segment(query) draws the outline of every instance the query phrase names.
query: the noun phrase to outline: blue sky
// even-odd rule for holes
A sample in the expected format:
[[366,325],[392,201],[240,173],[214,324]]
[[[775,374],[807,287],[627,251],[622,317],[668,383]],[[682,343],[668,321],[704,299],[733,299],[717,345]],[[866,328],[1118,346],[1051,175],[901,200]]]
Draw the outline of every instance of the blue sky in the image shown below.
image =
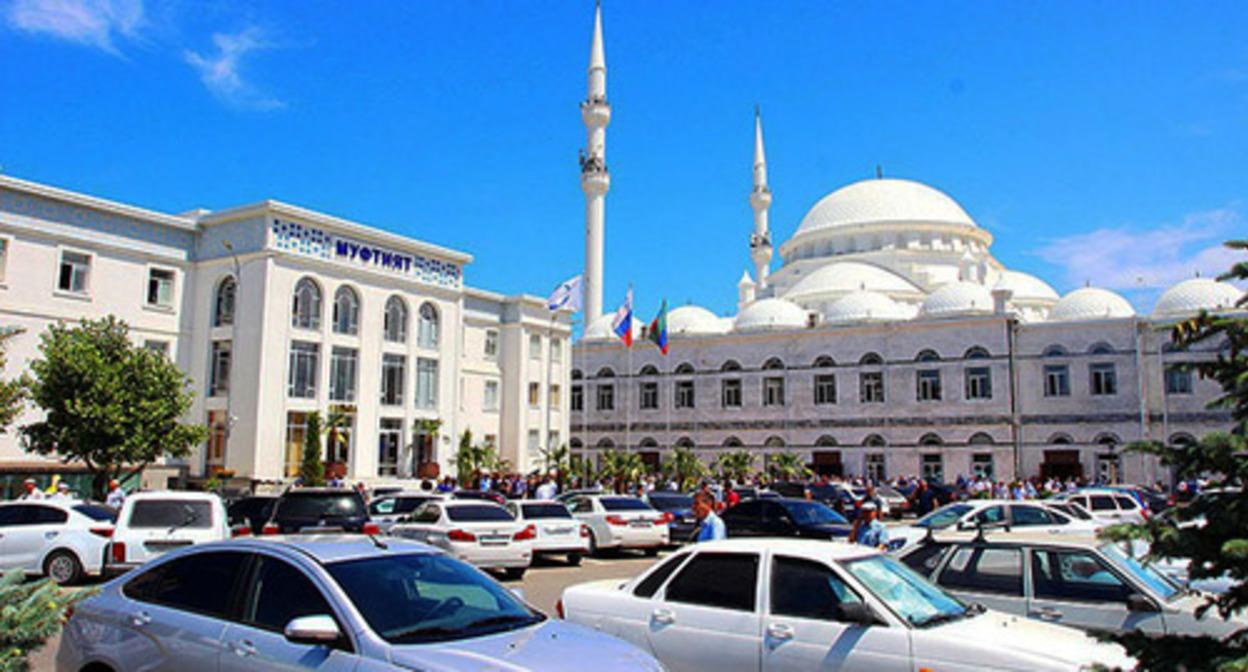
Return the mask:
[[[735,310],[735,283],[748,266],[753,109],[761,104],[774,203],[770,214],[774,241],[785,241],[822,195],[875,173],[922,181],[948,193],[996,237],[993,252],[1007,266],[1037,274],[1064,292],[1088,283],[1121,291],[1146,310],[1160,286],[1224,270],[1232,261],[1219,242],[1244,234],[1248,184],[1248,3],[1076,2],[809,2],[608,0],[604,8],[611,122],[606,143],[613,188],[608,196],[605,311],[613,309],[633,282],[639,316],[649,319],[663,297],[673,306],[693,302],[725,315]],[[6,174],[166,212],[225,208],[269,197],[473,253],[467,282],[487,290],[544,294],[580,269],[583,256],[583,203],[576,154],[585,141],[577,104],[584,98],[594,5],[588,0],[243,3],[122,0],[0,0],[0,165]]]

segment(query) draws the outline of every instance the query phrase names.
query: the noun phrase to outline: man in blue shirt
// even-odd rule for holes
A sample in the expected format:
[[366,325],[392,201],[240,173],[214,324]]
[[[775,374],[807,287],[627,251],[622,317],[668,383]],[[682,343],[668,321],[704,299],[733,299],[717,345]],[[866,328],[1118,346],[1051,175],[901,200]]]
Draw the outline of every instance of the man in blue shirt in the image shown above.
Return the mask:
[[700,523],[695,541],[700,542],[726,539],[726,529],[722,520],[714,511],[714,498],[709,493],[702,491],[697,491],[693,497],[692,511]]
[[863,502],[858,516],[855,520],[854,527],[851,533],[851,541],[863,545],[881,549],[885,548],[888,542],[887,528],[877,518],[877,506],[872,502]]

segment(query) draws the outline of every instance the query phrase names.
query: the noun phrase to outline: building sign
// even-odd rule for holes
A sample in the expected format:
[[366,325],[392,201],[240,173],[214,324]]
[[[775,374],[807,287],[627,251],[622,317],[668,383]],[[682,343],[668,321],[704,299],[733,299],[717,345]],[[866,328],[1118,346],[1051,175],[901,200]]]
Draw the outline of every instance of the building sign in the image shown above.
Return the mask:
[[271,226],[275,247],[280,250],[361,267],[373,268],[389,272],[423,282],[451,288],[460,288],[462,281],[462,269],[458,264],[412,253],[398,251],[331,234],[316,228],[286,220],[274,219]]

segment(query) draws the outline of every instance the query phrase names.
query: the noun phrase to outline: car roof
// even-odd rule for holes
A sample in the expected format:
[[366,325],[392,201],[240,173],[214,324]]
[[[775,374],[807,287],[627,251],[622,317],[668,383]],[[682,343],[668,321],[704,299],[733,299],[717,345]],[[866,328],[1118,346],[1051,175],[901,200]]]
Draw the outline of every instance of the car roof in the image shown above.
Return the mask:
[[208,548],[242,550],[271,549],[275,547],[303,554],[322,564],[372,557],[382,554],[441,554],[440,550],[422,543],[403,539],[388,537],[378,540],[385,548],[380,547],[369,536],[344,534],[305,534],[274,536],[249,539],[245,538],[208,544],[199,544],[195,547],[201,549]]
[[979,541],[998,545],[1025,545],[1029,546],[1040,545],[1087,549],[1099,547],[1105,543],[1094,534],[1071,533],[1057,534],[1029,531],[1006,531],[1002,528],[984,528],[983,539],[979,540],[979,533],[970,531],[964,532],[940,532],[933,535],[933,540],[938,543],[962,543]]
[[131,493],[127,495],[125,501],[126,503],[150,500],[189,500],[212,501],[223,501],[217,494],[205,492],[160,490],[162,491],[147,491]]
[[817,539],[783,538],[737,538],[697,543],[690,548],[695,551],[711,550],[729,552],[756,552],[766,549],[781,553],[806,556],[841,561],[857,559],[865,557],[883,555],[879,550],[865,546],[846,542]]
[[484,499],[455,499],[447,498],[439,501],[439,504],[447,508],[456,508],[474,506],[485,506],[506,509],[503,505],[492,500]]

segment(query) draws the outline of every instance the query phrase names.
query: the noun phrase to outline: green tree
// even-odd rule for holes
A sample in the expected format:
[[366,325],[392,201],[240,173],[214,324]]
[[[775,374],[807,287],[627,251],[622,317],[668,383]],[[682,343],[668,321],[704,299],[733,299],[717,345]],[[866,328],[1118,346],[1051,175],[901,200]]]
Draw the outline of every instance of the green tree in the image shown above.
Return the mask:
[[768,470],[771,476],[780,480],[795,480],[807,477],[811,473],[798,454],[785,452],[771,455],[768,460]]
[[299,472],[302,483],[305,487],[315,487],[324,485],[324,465],[322,457],[322,451],[321,436],[323,424],[321,415],[319,411],[313,411],[307,415],[301,466]]
[[498,452],[492,444],[473,444],[471,430],[465,430],[461,435],[459,449],[453,459],[457,472],[457,479],[462,487],[475,487],[479,475],[501,469],[506,463],[499,458]]
[[638,453],[624,450],[605,450],[600,457],[600,475],[611,477],[615,491],[619,493],[625,492],[629,483],[638,483],[645,473],[645,465]]
[[664,471],[676,479],[679,487],[684,492],[697,486],[699,480],[705,477],[708,473],[707,467],[695,453],[691,447],[677,446],[671,452],[665,462]]
[[[1149,558],[1187,559],[1190,579],[1230,576],[1236,583],[1224,594],[1207,598],[1200,611],[1208,618],[1224,617],[1248,607],[1248,492],[1248,363],[1248,319],[1234,315],[1212,315],[1204,313],[1175,327],[1171,338],[1180,349],[1204,343],[1217,346],[1217,359],[1193,365],[1202,375],[1219,383],[1223,392],[1209,406],[1230,409],[1233,423],[1229,432],[1212,432],[1193,446],[1172,446],[1152,441],[1128,445],[1128,450],[1155,455],[1181,480],[1203,477],[1211,480],[1205,496],[1167,516],[1154,517],[1142,525],[1115,525],[1103,533],[1108,539],[1143,539],[1149,543]],[[1151,638],[1136,632],[1114,637],[1149,670],[1212,670],[1242,672],[1248,669],[1248,632],[1243,630],[1226,639],[1169,635]],[[1248,264],[1240,261],[1220,279],[1248,280]],[[1232,241],[1226,246],[1239,250],[1248,250],[1248,241]],[[1237,302],[1239,309],[1248,306],[1248,294]]]
[[539,449],[542,459],[542,467],[543,475],[548,474],[553,471],[556,473],[556,479],[558,486],[562,490],[567,474],[571,467],[570,460],[570,451],[567,444],[556,446],[549,446]]
[[68,592],[60,588],[49,578],[27,583],[23,570],[15,570],[0,576],[0,672],[25,672],[30,669],[29,654],[38,649],[59,631],[67,608],[76,602],[93,594],[96,590]]
[[326,436],[326,444],[327,454],[331,457],[330,462],[338,463],[347,461],[347,452],[349,445],[348,435],[354,423],[356,406],[348,404],[331,404],[329,410],[324,419],[324,432]]
[[[25,398],[26,392],[24,381],[20,379],[5,381],[0,379],[0,434],[6,433],[9,426],[20,412]],[[0,331],[0,371],[4,370],[6,363],[5,348],[9,339],[21,333],[21,329],[12,328]]]
[[45,419],[25,426],[21,430],[30,451],[45,455],[59,455],[65,462],[81,461],[93,476],[93,494],[102,498],[109,479],[134,476],[160,457],[185,457],[192,446],[205,440],[208,432],[204,426],[182,422],[193,402],[186,375],[162,355],[132,344],[126,324],[111,316],[98,320],[83,320],[78,326],[52,325],[41,335],[40,358],[31,364],[33,376],[27,384],[31,400],[46,413]]
[[743,449],[722,454],[716,459],[715,469],[722,479],[731,479],[739,483],[744,481],[752,471],[756,456],[747,450]]

